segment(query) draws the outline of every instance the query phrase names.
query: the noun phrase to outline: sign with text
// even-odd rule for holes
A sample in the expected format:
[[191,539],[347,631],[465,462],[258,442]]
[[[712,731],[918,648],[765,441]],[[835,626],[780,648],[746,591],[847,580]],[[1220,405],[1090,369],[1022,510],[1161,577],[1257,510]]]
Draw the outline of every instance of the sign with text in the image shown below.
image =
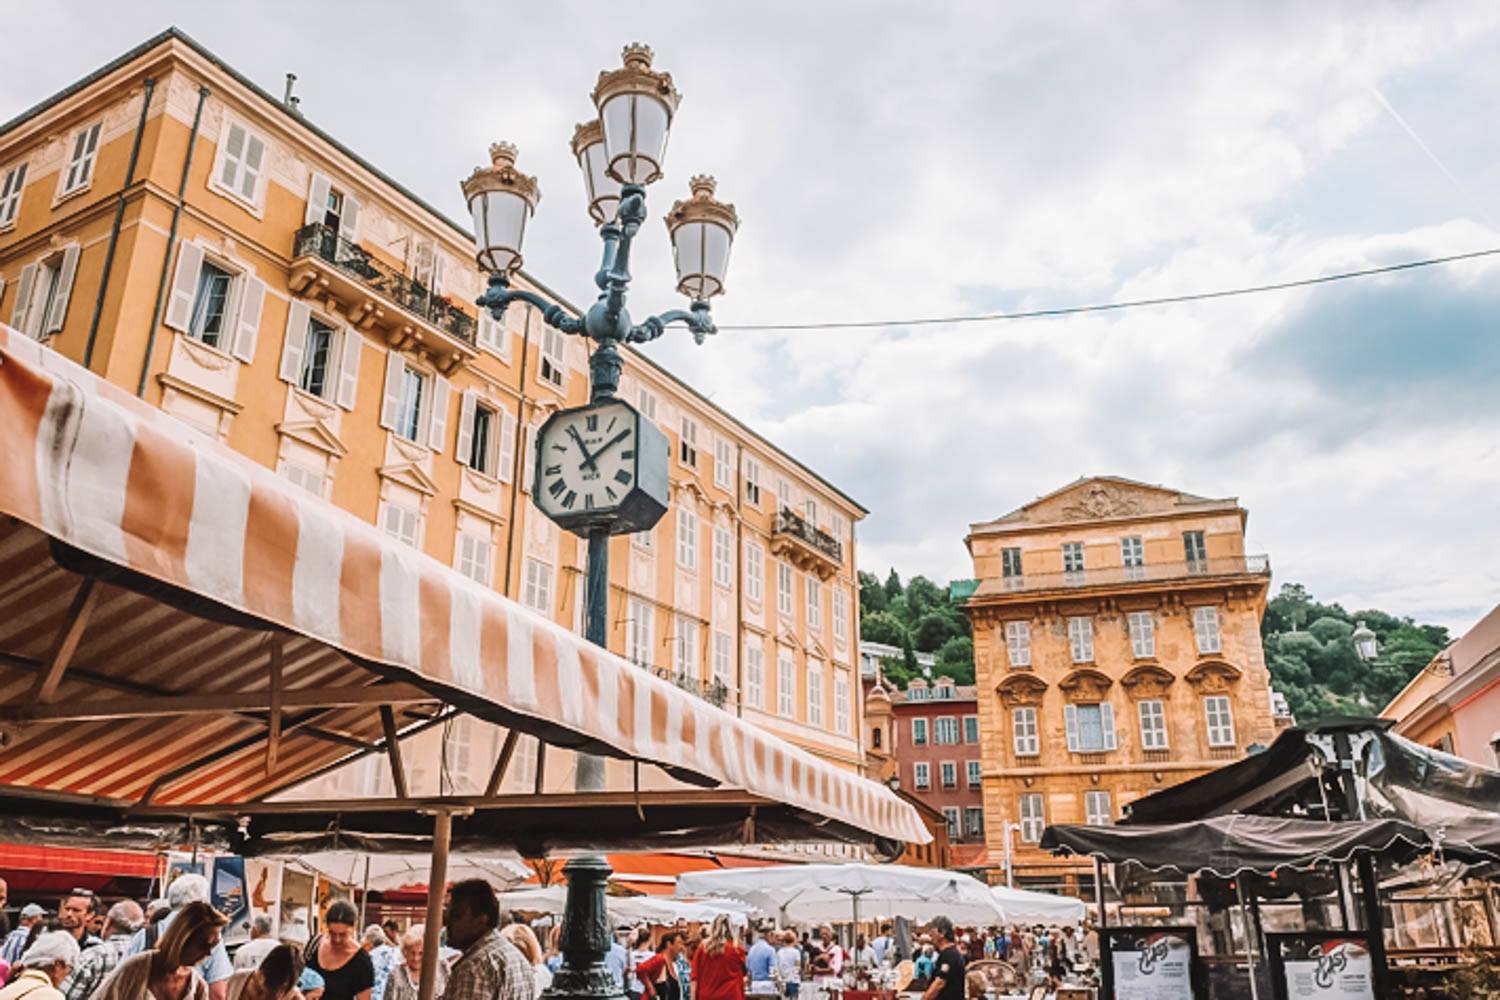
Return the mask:
[[1280,1000],[1372,1000],[1376,997],[1374,963],[1366,934],[1358,932],[1270,934],[1273,977]]
[[1193,997],[1197,955],[1195,929],[1188,927],[1122,927],[1101,930],[1101,947],[1103,951],[1103,996],[1112,1000],[1188,1000]]

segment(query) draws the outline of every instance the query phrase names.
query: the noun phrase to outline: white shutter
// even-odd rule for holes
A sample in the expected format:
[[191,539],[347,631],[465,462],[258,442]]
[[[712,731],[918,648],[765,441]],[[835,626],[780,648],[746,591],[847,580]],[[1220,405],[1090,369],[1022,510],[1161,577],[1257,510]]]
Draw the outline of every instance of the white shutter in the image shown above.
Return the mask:
[[1103,731],[1104,749],[1109,750],[1117,750],[1117,739],[1114,715],[1112,704],[1106,701],[1100,703],[1101,723]]
[[517,417],[508,411],[501,414],[499,433],[497,439],[496,477],[503,482],[510,483],[513,477],[517,423]]
[[184,241],[179,244],[178,256],[164,321],[167,326],[182,332],[189,332],[198,282],[201,274],[204,252],[202,248],[194,243]]
[[17,298],[13,308],[11,323],[13,327],[25,331],[25,322],[27,309],[34,285],[38,264],[32,263],[23,267],[19,281]]
[[460,420],[454,454],[455,460],[462,464],[469,464],[470,453],[472,446],[477,400],[475,393],[471,390],[465,390],[461,398]]
[[278,374],[281,380],[295,385],[300,382],[306,338],[309,326],[311,310],[307,302],[294,300],[290,305],[286,330]]
[[359,201],[346,193],[344,198],[340,220],[340,236],[351,245],[357,243],[361,207]]
[[1072,704],[1065,704],[1064,709],[1067,749],[1071,751],[1078,751],[1078,731],[1076,707]]
[[434,243],[432,247],[432,268],[431,291],[434,297],[441,295],[444,285],[445,257],[438,245]]
[[352,327],[345,327],[343,331],[337,399],[338,405],[347,410],[354,410],[357,399],[359,372],[363,346],[363,338],[359,331]]
[[526,430],[524,445],[525,451],[523,473],[520,488],[527,491],[532,490],[538,445],[538,426],[534,424],[529,424]]
[[394,430],[399,419],[401,386],[405,366],[400,354],[395,351],[390,351],[387,356],[382,405],[379,422],[381,427]]
[[266,288],[266,283],[254,275],[248,274],[241,279],[241,289],[233,351],[234,356],[247,363],[253,362],[263,310]]
[[328,200],[331,190],[331,180],[326,176],[316,172],[311,174],[307,204],[303,224],[321,223],[325,217]]
[[450,393],[450,382],[442,376],[436,376],[434,380],[434,391],[432,401],[432,407],[428,420],[428,447],[436,453],[442,453],[446,429],[447,415]]
[[63,327],[80,256],[80,248],[77,244],[66,247],[54,292],[52,305],[46,321],[45,329],[48,334],[60,331]]

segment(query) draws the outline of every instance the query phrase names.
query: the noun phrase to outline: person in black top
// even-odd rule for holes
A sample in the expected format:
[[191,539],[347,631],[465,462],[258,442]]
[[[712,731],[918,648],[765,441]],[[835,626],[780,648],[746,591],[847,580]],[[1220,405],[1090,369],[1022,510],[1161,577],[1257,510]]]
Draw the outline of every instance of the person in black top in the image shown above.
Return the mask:
[[355,925],[358,915],[352,904],[340,899],[329,906],[324,919],[325,932],[310,941],[305,955],[307,967],[320,974],[326,983],[322,1000],[369,1000],[374,980],[373,962],[355,937]]
[[936,939],[939,950],[932,979],[921,1000],[966,1000],[966,961],[960,949],[956,947],[954,940],[954,928],[951,919],[939,916],[930,923],[930,931]]

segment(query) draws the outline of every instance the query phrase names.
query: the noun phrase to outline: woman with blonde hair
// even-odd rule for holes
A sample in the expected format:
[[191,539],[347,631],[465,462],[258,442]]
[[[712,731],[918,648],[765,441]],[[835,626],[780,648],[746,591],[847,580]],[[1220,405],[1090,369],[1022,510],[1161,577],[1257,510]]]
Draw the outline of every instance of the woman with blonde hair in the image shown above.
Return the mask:
[[691,976],[694,1000],[744,1000],[747,952],[736,942],[733,928],[727,915],[721,914],[714,918],[708,937],[693,954],[691,965]]
[[552,974],[545,964],[543,950],[535,934],[527,924],[518,922],[510,924],[500,930],[500,934],[516,946],[533,970],[534,982],[534,996],[539,996],[544,989],[551,984]]
[[209,1000],[209,986],[195,967],[211,954],[220,941],[221,930],[229,921],[206,902],[191,902],[182,907],[159,937],[155,947],[130,957],[120,963],[94,994],[93,1000]]

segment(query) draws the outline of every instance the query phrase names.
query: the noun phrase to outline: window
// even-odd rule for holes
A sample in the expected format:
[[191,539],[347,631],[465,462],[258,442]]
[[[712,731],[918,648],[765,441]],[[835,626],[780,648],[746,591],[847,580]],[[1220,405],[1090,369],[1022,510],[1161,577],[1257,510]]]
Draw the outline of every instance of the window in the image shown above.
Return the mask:
[[1076,663],[1083,663],[1092,662],[1094,657],[1093,646],[1092,619],[1087,617],[1069,617],[1068,622],[1068,631],[1072,661]]
[[679,614],[676,618],[676,631],[673,655],[673,666],[678,675],[697,679],[698,675],[698,626],[697,621]]
[[456,567],[461,573],[482,585],[488,586],[490,582],[490,572],[493,550],[493,543],[487,538],[461,530],[457,537],[458,558]]
[[807,627],[811,630],[822,630],[822,611],[821,582],[809,573],[805,578],[804,585]]
[[652,421],[656,422],[658,400],[656,395],[647,388],[642,387],[637,392],[637,408],[643,416]]
[[1043,796],[1038,793],[1028,793],[1020,796],[1020,813],[1021,838],[1024,843],[1039,843],[1045,826]]
[[1037,723],[1037,712],[1035,706],[1023,706],[1012,709],[1012,725],[1014,754],[1019,757],[1034,756],[1039,755],[1039,737]]
[[820,661],[810,658],[807,662],[806,674],[807,688],[807,717],[810,725],[823,726],[823,665]]
[[983,811],[981,807],[965,807],[963,811],[964,826],[963,833],[965,838],[975,838],[983,836]]
[[553,607],[552,594],[553,567],[549,564],[529,557],[525,562],[525,571],[522,601],[526,606],[547,616],[551,615]]
[[967,715],[963,717],[963,739],[965,744],[977,744],[979,741],[979,719],[977,715]]
[[848,608],[849,604],[846,590],[840,585],[835,585],[832,593],[833,607],[832,611],[833,619],[833,631],[836,642],[846,642],[849,634]]
[[914,718],[912,721],[912,739],[913,745],[920,746],[928,744],[928,721],[923,718]]
[[913,783],[915,788],[921,790],[925,790],[930,788],[930,765],[926,762],[918,762],[913,765]]
[[745,545],[745,583],[746,595],[749,600],[758,603],[763,599],[764,579],[764,551],[757,543],[747,541]]
[[778,560],[777,565],[778,588],[777,603],[779,614],[790,617],[793,613],[793,572],[791,567],[788,563]]
[[228,120],[222,144],[219,151],[219,166],[215,176],[219,187],[241,200],[253,204],[259,202],[259,190],[267,144],[262,138],[252,133],[239,122]]
[[1193,609],[1193,620],[1194,632],[1197,649],[1200,654],[1221,653],[1221,635],[1217,608],[1213,606],[1200,606]]
[[27,172],[27,163],[22,163],[13,167],[4,175],[3,182],[0,182],[0,229],[7,228],[14,223],[17,215]]
[[1121,538],[1122,564],[1128,568],[1138,568],[1144,566],[1143,549],[1143,543],[1139,535]]
[[[226,333],[226,321],[233,276],[223,269],[205,261],[201,267],[188,334],[210,346],[219,347]],[[326,369],[326,346],[323,364]]]
[[1022,577],[1022,566],[1021,549],[1017,547],[1008,547],[1001,550],[1002,561],[1002,578],[1009,579],[1016,579]]
[[1110,793],[1106,791],[1088,791],[1084,793],[1086,825],[1108,826],[1112,824],[1112,815],[1110,799]]
[[941,787],[946,790],[957,789],[957,767],[956,762],[950,761],[943,761],[940,765],[940,771]]
[[981,762],[978,760],[970,760],[966,762],[966,785],[970,788],[976,788],[980,787],[982,782],[981,775]]
[[1141,739],[1142,750],[1164,750],[1168,748],[1168,741],[1164,705],[1160,699],[1141,700],[1138,705]]
[[732,638],[727,632],[715,631],[713,635],[713,649],[712,672],[713,678],[727,689],[733,687],[733,682],[731,662]]
[[565,370],[564,359],[565,355],[564,334],[549,325],[544,325],[542,329],[541,356],[538,373],[539,381],[559,390],[564,384]]
[[778,647],[778,714],[790,718],[795,715],[794,672],[794,663],[791,651]]
[[956,745],[959,741],[959,727],[958,718],[946,716],[933,719],[933,742],[937,745]]
[[1127,617],[1129,633],[1133,656],[1138,659],[1155,657],[1154,616],[1149,612],[1130,612]]
[[744,475],[745,501],[754,506],[759,506],[761,497],[761,490],[760,481],[761,471],[760,462],[747,454],[744,458]]
[[944,807],[943,812],[946,822],[947,832],[950,839],[958,839],[960,827],[960,813],[958,808],[954,807]]
[[323,472],[297,462],[285,461],[280,471],[283,476],[296,485],[315,495],[323,496],[324,478]]
[[828,533],[841,544],[845,543],[848,531],[848,523],[843,515],[831,510],[828,515]]
[[19,280],[17,294],[10,325],[35,338],[39,339],[60,331],[63,326],[80,255],[80,246],[72,245],[23,267]]
[[834,678],[834,728],[838,733],[845,734],[849,732],[851,719],[850,714],[850,686],[847,671],[835,669]]
[[506,481],[510,479],[514,456],[516,419],[512,414],[500,412],[480,400],[473,390],[465,392],[462,405],[459,435],[454,459],[477,472]]
[[744,696],[747,704],[758,709],[764,709],[764,651],[758,641],[747,640],[745,648],[745,689]]
[[654,542],[655,530],[653,528],[631,534],[632,545],[646,553],[650,553],[654,552]]
[[1068,542],[1062,544],[1062,551],[1064,567],[1064,572],[1071,577],[1080,577],[1084,571],[1084,548],[1082,542]]
[[419,512],[391,503],[386,503],[381,516],[382,527],[387,533],[413,547],[418,547]]
[[417,441],[421,430],[422,404],[427,391],[427,375],[412,368],[404,368],[400,385],[400,397],[396,431],[401,436],[413,441]]
[[677,561],[680,568],[689,571],[697,571],[697,549],[698,519],[695,513],[685,508],[679,508],[677,515]]
[[1205,696],[1204,703],[1208,734],[1208,742],[1211,747],[1231,747],[1235,745],[1235,738],[1230,698],[1223,695]]
[[1117,749],[1117,744],[1112,705],[1108,702],[1087,704],[1068,704],[1064,706],[1065,725],[1068,747],[1071,752],[1094,753]]
[[714,480],[717,487],[727,490],[733,490],[733,446],[729,439],[720,436],[715,438]]
[[692,419],[685,416],[681,419],[679,439],[679,460],[681,464],[691,467],[696,467],[697,455],[697,438],[698,424]]
[[632,597],[629,601],[626,634],[626,649],[627,659],[638,666],[651,668],[653,659],[654,606],[643,599]]
[[715,524],[713,531],[713,578],[716,585],[727,588],[732,585],[732,541],[729,529]]
[[776,481],[776,491],[778,499],[779,509],[791,510],[791,487],[789,481],[779,476]]
[[336,333],[332,327],[315,318],[310,321],[305,340],[302,367],[298,384],[303,391],[323,399],[330,390],[329,368],[335,347]]
[[92,179],[95,162],[97,158],[99,138],[102,122],[96,122],[74,133],[69,146],[70,152],[59,197],[84,189]]
[[479,317],[477,340],[480,347],[499,357],[508,359],[510,338],[509,332],[502,322],[495,320],[488,309],[481,309]]
[[816,502],[813,498],[808,498],[805,503],[805,509],[804,516],[809,526],[816,527],[818,523],[818,507]]
[[871,745],[872,749],[882,749],[882,731],[881,727],[877,726],[872,728],[871,733]]
[[1024,621],[1011,621],[1006,623],[1005,632],[1008,663],[1013,667],[1029,666],[1031,662],[1029,622]]
[[1189,572],[1203,572],[1206,568],[1207,559],[1204,531],[1184,531],[1183,536],[1185,561],[1189,564]]

